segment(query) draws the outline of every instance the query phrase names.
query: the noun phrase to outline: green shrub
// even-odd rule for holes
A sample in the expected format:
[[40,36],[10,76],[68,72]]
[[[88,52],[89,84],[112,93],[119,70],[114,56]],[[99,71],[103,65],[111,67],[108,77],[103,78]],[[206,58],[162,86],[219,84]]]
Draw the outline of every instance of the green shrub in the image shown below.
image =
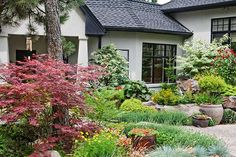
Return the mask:
[[118,110],[116,107],[117,101],[119,101],[119,98],[118,100],[113,97],[117,94],[116,91],[103,89],[104,90],[94,92],[92,95],[86,95],[86,99],[85,100],[86,104],[90,106],[91,107],[93,111],[89,111],[87,114],[88,117],[94,120],[107,121],[111,119],[117,115],[119,111]]
[[101,133],[94,136],[93,138],[89,139],[85,139],[85,142],[81,143],[82,142],[76,142],[75,148],[73,156],[76,157],[118,157],[123,157],[125,152],[125,150],[121,147],[117,146],[119,138],[118,136],[112,133],[106,132],[101,132]]
[[150,99],[151,93],[147,86],[146,86],[144,82],[138,81],[130,81],[132,80],[125,82],[124,92],[126,99],[134,98],[139,99],[142,101],[148,101]]
[[224,112],[223,116],[222,123],[227,124],[232,124],[236,122],[236,112],[230,109],[225,109]]
[[219,145],[214,145],[209,148],[209,156],[214,156],[225,157],[229,157],[230,156],[228,150],[225,145],[221,144],[217,144]]
[[191,92],[185,92],[183,96],[182,95],[179,101],[179,103],[184,104],[195,103],[194,96]]
[[199,85],[202,91],[203,91],[210,94],[213,93],[223,93],[224,89],[225,89],[226,85],[225,81],[219,76],[216,76],[212,74],[207,74],[209,75],[204,75],[200,77],[198,81],[199,83]]
[[180,98],[181,97],[177,95],[170,89],[164,89],[156,93],[152,96],[152,100],[156,103],[158,103],[160,105],[175,105],[179,102]]
[[0,156],[19,157],[26,156],[30,155],[33,151],[32,145],[30,143],[35,142],[31,139],[35,139],[36,141],[37,136],[33,128],[27,125],[14,124],[16,125],[6,125],[0,126]]
[[128,63],[126,60],[119,52],[113,44],[110,45],[102,47],[102,49],[96,51],[91,54],[91,61],[92,63],[106,68],[107,75],[103,76],[100,80],[101,85],[104,86],[111,86],[115,87],[121,85],[122,85],[129,79],[128,76]]
[[216,104],[216,105],[224,103],[223,102],[223,98],[220,96],[209,95],[205,93],[201,93],[194,95],[194,100],[197,104],[201,105],[199,104]]
[[227,96],[236,96],[236,86],[228,85],[227,85],[224,90],[224,94],[222,95]]
[[142,123],[132,124],[128,124],[125,129],[124,132],[127,133],[134,128],[148,128],[157,130],[158,134],[157,139],[157,145],[160,146],[167,146],[176,147],[180,146],[185,147],[190,147],[201,146],[205,148],[209,148],[210,147],[218,144],[221,143],[221,142],[214,138],[210,136],[205,135],[200,133],[194,133],[191,131],[184,130],[181,128],[175,126],[163,125],[152,123],[140,122]]
[[140,100],[133,98],[131,99],[125,100],[122,104],[120,108],[120,110],[124,111],[137,112],[156,112],[155,108],[147,106],[144,106]]
[[149,157],[192,157],[192,155],[186,150],[188,149],[178,148],[172,148],[168,146],[159,148],[156,150],[148,154]]
[[136,122],[134,123],[141,122],[149,122],[165,124],[174,125],[190,125],[191,123],[191,118],[188,117],[185,113],[177,111],[159,111],[157,112],[146,113],[138,112],[124,112],[119,114],[116,118],[119,122]]

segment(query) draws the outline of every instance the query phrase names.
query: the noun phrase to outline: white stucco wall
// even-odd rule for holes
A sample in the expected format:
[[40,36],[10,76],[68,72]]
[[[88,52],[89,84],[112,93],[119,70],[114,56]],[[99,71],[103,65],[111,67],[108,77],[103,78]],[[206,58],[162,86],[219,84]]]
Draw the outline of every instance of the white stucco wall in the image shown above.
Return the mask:
[[191,38],[196,39],[200,39],[209,42],[211,41],[211,19],[216,18],[229,17],[236,16],[236,6],[232,7],[225,7],[214,9],[203,10],[184,12],[171,14],[172,16],[182,24],[188,28],[188,29],[194,33],[193,37]]
[[[107,32],[107,33],[102,39],[102,46],[104,46],[113,43],[117,46],[118,49],[128,49],[129,51],[129,62],[130,78],[134,80],[141,80],[142,78],[142,47],[143,43],[147,43],[172,44],[177,44],[175,45],[183,44],[184,39],[182,36],[174,35],[161,34],[149,33],[145,33],[125,32]],[[181,51],[178,46],[177,52],[178,55],[182,55],[182,51]]]

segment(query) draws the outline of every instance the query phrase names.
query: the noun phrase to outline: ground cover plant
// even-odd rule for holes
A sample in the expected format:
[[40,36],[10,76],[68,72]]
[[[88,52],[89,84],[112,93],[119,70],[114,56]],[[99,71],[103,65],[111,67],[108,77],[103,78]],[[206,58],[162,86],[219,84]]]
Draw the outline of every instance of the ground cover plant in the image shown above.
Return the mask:
[[162,124],[177,125],[190,125],[191,123],[191,118],[189,118],[189,116],[182,112],[178,111],[157,111],[153,112],[142,112],[123,112],[117,115],[117,116],[118,117],[114,118],[120,122],[150,122]]
[[183,130],[182,128],[174,126],[163,125],[159,124],[143,122],[139,122],[141,123],[131,124],[133,123],[126,125],[125,129],[125,133],[127,133],[134,128],[142,128],[153,129],[157,131],[158,132],[157,139],[157,145],[160,146],[167,146],[176,147],[180,146],[185,147],[190,147],[201,146],[207,148],[211,148],[209,147],[214,146],[220,143],[221,142],[212,137],[198,133],[194,133],[190,131]]

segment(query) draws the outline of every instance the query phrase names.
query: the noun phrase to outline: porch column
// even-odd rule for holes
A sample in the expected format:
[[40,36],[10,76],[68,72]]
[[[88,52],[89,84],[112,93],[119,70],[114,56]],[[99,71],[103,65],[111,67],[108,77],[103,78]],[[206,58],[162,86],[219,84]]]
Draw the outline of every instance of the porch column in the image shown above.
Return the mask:
[[84,37],[86,38],[79,38],[78,58],[78,64],[84,66],[88,66],[88,38]]
[[6,64],[4,63],[9,63],[9,54],[8,39],[8,35],[0,35],[0,64],[2,63]]

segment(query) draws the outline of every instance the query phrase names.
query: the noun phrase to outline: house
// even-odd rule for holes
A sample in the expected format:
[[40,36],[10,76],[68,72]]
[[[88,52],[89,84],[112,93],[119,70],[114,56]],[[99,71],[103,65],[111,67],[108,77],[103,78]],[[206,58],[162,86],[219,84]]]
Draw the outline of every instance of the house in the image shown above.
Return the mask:
[[[236,48],[236,0],[173,0],[165,5],[161,5],[147,2],[144,0],[86,0],[86,5],[71,11],[69,20],[62,26],[62,35],[76,44],[77,50],[73,55],[69,57],[69,62],[73,64],[80,63],[78,64],[87,65],[90,54],[97,49],[109,44],[114,43],[120,51],[127,59],[129,62],[130,78],[134,80],[143,80],[151,86],[166,81],[165,73],[163,67],[167,66],[167,59],[172,58],[183,53],[178,45],[183,44],[184,40],[199,39],[209,42],[213,39],[218,38],[227,33],[230,35],[232,48]],[[28,20],[24,20],[18,27],[2,26],[2,30],[0,34],[0,63],[15,62],[19,57],[20,52],[26,49],[27,29]],[[46,45],[45,32],[42,26],[38,26],[38,38],[33,41],[33,49],[37,54],[46,52]]]

